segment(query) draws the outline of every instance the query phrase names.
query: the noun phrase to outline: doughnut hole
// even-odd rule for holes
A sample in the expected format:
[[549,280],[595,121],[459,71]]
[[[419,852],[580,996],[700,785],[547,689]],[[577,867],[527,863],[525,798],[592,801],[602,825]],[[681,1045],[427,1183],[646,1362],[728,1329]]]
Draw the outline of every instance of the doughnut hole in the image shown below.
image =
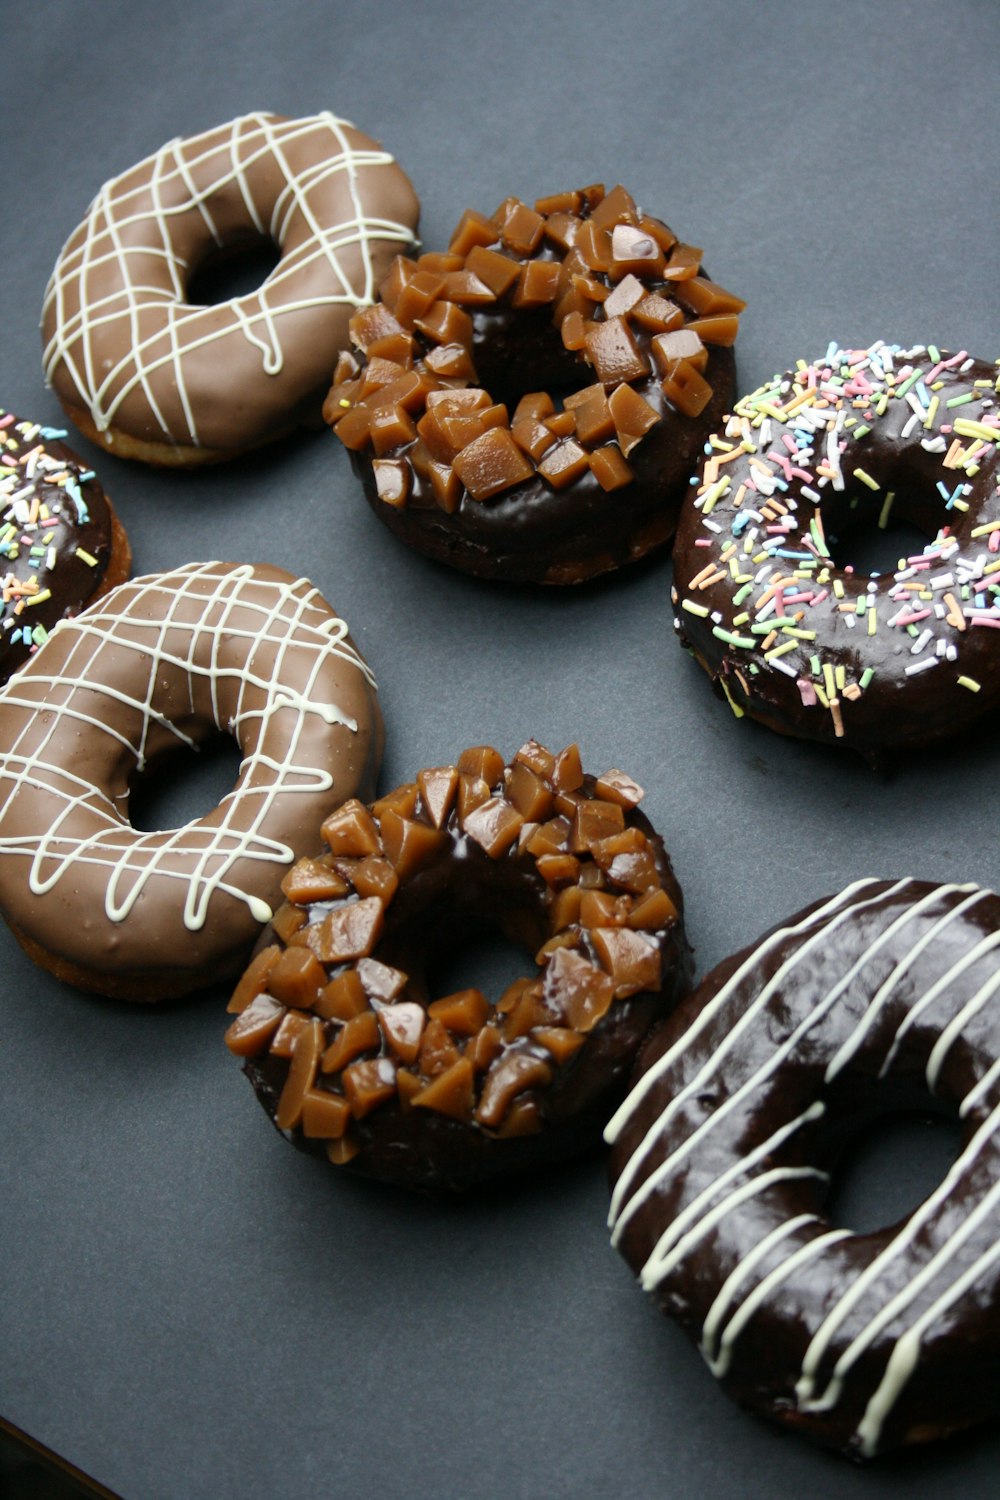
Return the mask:
[[862,1127],[847,1140],[833,1169],[824,1215],[833,1225],[864,1235],[902,1221],[939,1185],[962,1148],[962,1130],[956,1117],[927,1101],[924,1108],[890,1112]]
[[229,736],[213,733],[203,744],[179,748],[162,756],[133,778],[128,797],[127,817],[133,828],[141,832],[159,832],[177,828],[212,811],[235,786],[242,761],[238,746]]
[[193,269],[188,283],[186,300],[192,306],[216,306],[257,292],[277,266],[281,256],[279,248],[269,237],[255,237],[223,246],[210,254]]
[[842,524],[836,534],[826,534],[829,550],[837,566],[842,570],[850,569],[856,576],[865,578],[895,574],[901,559],[920,554],[933,535],[904,520],[891,520],[883,527],[877,514],[865,514],[860,501],[857,510]]

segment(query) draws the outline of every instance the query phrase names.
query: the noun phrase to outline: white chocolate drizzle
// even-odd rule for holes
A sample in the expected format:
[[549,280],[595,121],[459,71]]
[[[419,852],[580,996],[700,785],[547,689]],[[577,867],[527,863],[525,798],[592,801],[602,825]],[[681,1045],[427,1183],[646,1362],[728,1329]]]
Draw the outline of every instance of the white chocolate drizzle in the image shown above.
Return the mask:
[[[17,677],[0,694],[0,729],[17,731],[0,749],[0,860],[24,859],[29,890],[39,896],[74,878],[85,865],[102,872],[108,921],[122,923],[151,888],[164,881],[183,883],[183,926],[194,932],[204,926],[215,893],[224,892],[245,904],[257,921],[268,921],[272,907],[249,887],[253,870],[287,865],[303,851],[274,835],[275,813],[294,828],[296,799],[333,789],[332,765],[305,760],[309,721],[357,732],[357,723],[328,696],[334,660],[356,669],[374,686],[370,672],[346,638],[348,628],[307,581],[269,569],[263,577],[252,566],[200,563],[126,583],[74,620],[61,622],[49,639],[66,649],[40,651],[29,678]],[[159,703],[162,676],[186,674],[192,715],[206,692],[216,727],[236,739],[243,753],[237,784],[210,816],[166,832],[139,832],[100,786],[54,751],[69,721],[109,748],[98,759],[111,762],[120,747],[122,761],[142,770],[151,736],[164,733],[187,745],[194,743]],[[21,799],[42,795],[50,816],[44,828],[17,833]],[[125,690],[119,661],[113,684],[103,676],[101,657],[109,650],[129,658],[135,689]],[[223,698],[236,707],[224,713]]]
[[[103,186],[58,258],[44,297],[43,322],[48,332],[42,358],[47,381],[72,391],[72,404],[86,408],[100,434],[109,431],[123,402],[139,389],[167,442],[199,445],[195,406],[188,389],[187,360],[197,351],[235,335],[258,351],[265,374],[279,374],[286,360],[285,335],[303,337],[295,314],[333,307],[355,308],[373,301],[375,289],[374,245],[385,241],[404,248],[413,244],[412,227],[369,211],[358,180],[361,170],[396,166],[390,153],[351,145],[349,123],[324,112],[298,121],[254,113],[197,136],[169,141],[157,153]],[[178,227],[196,211],[204,222],[206,245],[224,246],[234,235],[221,231],[212,210],[220,195],[235,190],[242,202],[243,232],[271,238],[283,256],[257,292],[209,308],[190,305],[185,296],[191,267],[177,248]],[[175,391],[183,416],[183,427],[171,427],[157,392]],[[94,342],[111,328],[119,338],[121,352],[114,361],[99,357]],[[290,162],[289,149],[305,141],[314,160],[305,165]],[[285,244],[293,221],[297,227],[295,243]],[[329,186],[342,182],[347,190],[332,193]],[[151,276],[150,263],[163,265],[158,275]],[[284,184],[274,191],[275,171]]]
[[[644,1289],[657,1291],[710,1233],[783,1182],[821,1174],[807,1165],[783,1165],[782,1147],[825,1112],[822,1099],[780,1121],[770,1135],[720,1169],[718,1132],[766,1091],[772,1108],[781,1064],[829,1055],[824,1082],[832,1083],[864,1046],[884,1075],[906,1046],[916,1046],[929,1091],[950,1096],[970,1128],[965,1144],[941,1182],[903,1222],[875,1237],[845,1283],[843,1247],[863,1237],[830,1225],[814,1212],[758,1218],[763,1231],[748,1250],[735,1250],[701,1327],[701,1351],[716,1376],[726,1375],[737,1343],[762,1305],[781,1303],[783,1290],[796,1276],[835,1288],[816,1326],[810,1325],[794,1395],[803,1414],[836,1409],[860,1357],[877,1347],[882,1364],[865,1399],[854,1442],[867,1457],[878,1450],[886,1424],[921,1357],[924,1340],[947,1326],[957,1302],[1000,1266],[1000,1181],[984,1173],[984,1155],[1000,1151],[1000,935],[962,921],[993,894],[971,885],[918,886],[907,901],[908,880],[893,884],[861,881],[761,942],[701,1009],[686,1030],[642,1076],[608,1127],[608,1141],[617,1141],[658,1082],[667,1101],[622,1166],[612,1200],[613,1241],[618,1243],[637,1210],[662,1187],[672,1194],[671,1216],[639,1272]],[[956,1044],[963,1045],[964,1098],[948,1087],[943,1071]],[[698,1067],[687,1056],[706,1031],[714,1040]],[[753,1065],[739,1069],[740,1042],[754,1035]],[[795,970],[801,963],[811,982],[798,999]],[[847,924],[864,913],[863,940],[852,939]],[[764,1017],[779,995],[785,1026]],[[961,1215],[946,1209],[956,1191],[964,1195]],[[824,993],[812,988],[818,970],[830,976]]]

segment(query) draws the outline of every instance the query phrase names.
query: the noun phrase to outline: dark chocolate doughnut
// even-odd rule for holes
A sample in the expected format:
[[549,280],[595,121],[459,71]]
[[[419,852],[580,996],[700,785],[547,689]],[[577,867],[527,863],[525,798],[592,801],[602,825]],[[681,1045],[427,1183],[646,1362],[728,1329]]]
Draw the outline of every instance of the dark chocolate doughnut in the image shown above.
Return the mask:
[[[996,366],[922,346],[906,350],[880,343],[866,350],[829,349],[822,359],[787,372],[738,402],[720,436],[711,438],[693,501],[683,508],[674,550],[676,629],[738,716],[748,714],[782,733],[853,746],[872,758],[888,747],[923,745],[962,731],[1000,701],[1000,412]],[[850,536],[837,545],[836,536],[861,523],[886,525],[890,518],[911,523],[931,540],[884,575],[857,573],[849,566]]]
[[409,546],[469,573],[509,581],[575,583],[641,557],[673,534],[678,507],[704,439],[729,409],[736,389],[732,346],[743,302],[704,277],[700,251],[680,242],[665,224],[640,212],[625,189],[594,187],[539,200],[533,208],[511,197],[489,218],[469,210],[456,228],[448,253],[397,259],[380,290],[380,304],[354,317],[350,332],[363,360],[342,359],[323,413],[347,447],[375,513]]
[[0,411],[0,556],[3,568],[3,606],[0,618],[0,684],[37,652],[59,620],[73,617],[129,576],[132,554],[126,533],[93,471],[60,440],[66,433]]
[[[255,112],[187,139],[177,139],[104,185],[58,256],[43,304],[43,368],[70,418],[91,440],[123,456],[172,467],[223,460],[318,419],[331,365],[347,341],[347,325],[355,308],[369,302],[394,253],[412,244],[419,207],[410,183],[391,156],[351,124],[326,111],[301,119]],[[215,305],[192,305],[188,295],[192,276],[202,265],[245,248],[271,244],[280,260],[257,290]]]
[[[804,911],[716,969],[646,1045],[633,1090],[611,1123],[614,1241],[647,1288],[699,1345],[709,1366],[736,1400],[816,1440],[860,1457],[943,1435],[995,1417],[1000,1408],[1000,897],[976,887],[865,880]],[[822,1214],[829,1169],[859,1121],[932,1101],[961,1119],[963,1147],[939,1186],[901,1222],[865,1235],[834,1226]]]
[[[427,770],[368,809],[355,801],[322,826],[329,852],[296,865],[283,882],[287,899],[229,1005],[239,1013],[226,1036],[274,1123],[294,1144],[379,1179],[423,1189],[460,1189],[480,1180],[568,1157],[594,1144],[653,1019],[667,1012],[689,971],[679,889],[661,840],[636,808],[642,791],[621,772],[585,777],[575,745],[556,757],[531,740],[508,767],[489,746],[468,750],[452,765]],[[535,955],[536,973],[511,985],[494,1005],[477,987],[432,1000],[426,979],[428,959],[474,934],[497,929]]]

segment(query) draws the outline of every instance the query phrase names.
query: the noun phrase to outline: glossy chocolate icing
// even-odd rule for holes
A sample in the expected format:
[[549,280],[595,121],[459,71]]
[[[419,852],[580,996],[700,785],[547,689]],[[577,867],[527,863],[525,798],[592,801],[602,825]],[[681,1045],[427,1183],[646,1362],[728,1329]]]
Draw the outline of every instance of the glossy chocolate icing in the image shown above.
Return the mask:
[[[59,439],[66,434],[0,411],[0,562],[3,568],[3,612],[0,627],[0,681],[4,681],[37,651],[60,619],[77,614],[93,598],[127,576],[130,552],[122,530],[116,523],[108,500],[94,473]],[[108,576],[117,538],[119,554]]]
[[[166,464],[220,459],[270,440],[305,422],[317,420],[338,350],[346,345],[348,320],[357,306],[369,301],[392,256],[411,244],[419,207],[407,176],[374,141],[328,112],[297,121],[270,114],[251,114],[194,137],[173,142],[104,186],[59,255],[43,305],[44,371],[70,415],[91,438],[120,453]],[[279,263],[256,292],[215,306],[197,307],[186,302],[190,277],[212,256],[271,241],[281,252]]]
[[[676,626],[680,638],[735,708],[784,733],[853,746],[870,757],[890,747],[926,744],[961,732],[1000,702],[1000,460],[1000,409],[996,365],[920,347],[907,351],[881,344],[866,351],[838,352],[784,374],[739,403],[681,515],[674,551]],[[879,576],[850,570],[851,530],[861,524],[873,528],[890,520],[909,522],[931,540]]]
[[[652,1021],[667,1013],[688,980],[689,952],[680,915],[683,900],[662,841],[634,806],[625,809],[621,827],[646,853],[609,860],[598,847],[593,858],[583,847],[567,863],[607,909],[598,920],[621,923],[652,892],[661,910],[640,928],[586,926],[591,917],[569,872],[557,881],[553,867],[529,848],[543,823],[510,820],[506,848],[484,848],[482,828],[501,812],[510,817],[514,761],[495,785],[487,816],[464,818],[459,806],[471,792],[454,776],[451,806],[438,825],[422,797],[414,802],[407,787],[374,805],[374,817],[388,837],[387,814],[405,803],[415,824],[439,830],[414,868],[403,871],[384,909],[384,930],[359,963],[330,962],[322,947],[322,922],[343,903],[326,901],[307,907],[305,925],[291,929],[287,907],[260,941],[259,952],[305,946],[321,956],[332,989],[315,996],[315,1013],[323,1017],[322,1046],[331,1050],[343,1030],[342,1020],[330,1018],[332,990],[351,968],[361,976],[372,1008],[384,1018],[415,1005],[424,1015],[424,1048],[403,1060],[383,1033],[375,1049],[363,1052],[397,1081],[374,1107],[354,1105],[345,1134],[330,1142],[307,1134],[297,1114],[282,1116],[294,1059],[268,1050],[268,1039],[295,1008],[270,1015],[271,1032],[249,1050],[234,1035],[233,1050],[244,1053],[245,1070],[269,1116],[295,1145],[369,1176],[415,1189],[452,1190],[568,1158],[594,1146]],[[492,1007],[478,994],[478,1029],[434,1038],[437,1056],[426,1056],[438,1003],[428,988],[427,971],[435,956],[480,933],[499,932],[537,958],[533,978],[516,984]],[[490,1091],[516,1067],[532,1074],[494,1114],[486,1104]],[[588,775],[564,802],[569,808],[584,803],[606,814],[605,791]],[[468,1074],[458,1094],[419,1108],[443,1070]],[[308,1092],[343,1098],[347,1075],[320,1067]],[[233,1029],[238,1035],[253,989],[261,995],[256,1005],[272,1006],[265,973],[233,1003],[243,1011]],[[638,971],[613,956],[610,933],[640,957]],[[350,880],[351,862],[327,855],[326,864]],[[388,981],[392,1000],[370,988]],[[564,818],[563,843],[574,839]],[[296,1024],[313,1024],[306,1009]],[[531,742],[518,754],[534,756]]]
[[[281,876],[311,842],[317,822],[345,799],[371,787],[381,753],[381,720],[370,674],[350,642],[345,624],[311,585],[269,565],[205,563],[133,580],[52,633],[44,647],[0,693],[0,905],[9,924],[32,954],[81,987],[128,998],[157,999],[198,989],[236,973],[278,898]],[[138,832],[128,819],[129,785],[162,755],[222,733],[233,736],[243,755],[235,789],[207,816],[173,831]]]
[[[809,1437],[861,1457],[952,1432],[996,1416],[1000,1389],[1000,897],[976,887],[865,880],[797,915],[716,969],[645,1046],[631,1093],[611,1123],[614,1242],[660,1305],[686,1329],[725,1388],[735,1399]],[[960,1154],[940,1185],[905,1220],[870,1233],[850,1233],[823,1218],[829,1171],[858,1125],[899,1108],[921,1105],[957,1115],[964,1135]]]

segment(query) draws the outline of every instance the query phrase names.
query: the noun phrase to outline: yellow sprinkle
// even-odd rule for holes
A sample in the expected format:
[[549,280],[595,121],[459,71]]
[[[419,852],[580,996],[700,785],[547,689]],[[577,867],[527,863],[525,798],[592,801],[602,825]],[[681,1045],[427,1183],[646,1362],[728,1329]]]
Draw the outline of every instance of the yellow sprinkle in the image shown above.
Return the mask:
[[883,529],[887,527],[890,513],[894,499],[894,492],[888,492],[880,513],[878,523],[879,527]]
[[738,719],[744,716],[745,710],[734,701],[724,678],[720,678],[719,680],[731,708],[734,714]]
[[986,442],[996,443],[1000,442],[1000,430],[970,419],[962,418],[956,418],[953,424],[954,431],[962,437],[974,437]]
[[733,617],[732,623],[734,627],[738,627],[749,621],[750,617],[749,613],[746,610]]
[[346,409],[350,408],[351,404],[347,399],[341,398],[338,402],[339,406]]
[[973,692],[979,692],[981,688],[981,684],[976,680],[963,675],[958,677],[957,681],[959,685]]
[[974,539],[991,533],[1000,530],[1000,519],[992,522],[973,528],[970,534]]
[[823,671],[824,683],[828,696],[832,699],[835,695],[836,691],[833,667],[829,662],[823,662]]
[[939,405],[940,398],[935,394],[931,399],[931,401],[923,423],[924,429],[929,429],[932,427]]
[[794,640],[789,640],[765,653],[765,659],[770,661],[785,655],[796,647],[797,642]]
[[839,599],[843,598],[845,592],[843,582],[839,577],[833,580],[833,589],[835,596]]
[[78,546],[75,550],[77,556],[89,566],[93,567],[97,565],[97,559],[84,549]]
[[707,617],[710,612],[708,607],[688,599],[683,599],[681,608],[699,617]]
[[814,689],[821,706],[825,709],[829,709],[829,700],[824,690],[818,682],[814,684]]
[[846,686],[846,668],[842,665],[835,666],[835,679],[838,692],[842,692]]
[[868,611],[867,632],[869,636],[875,636],[877,628],[877,616],[875,607],[871,607]]

